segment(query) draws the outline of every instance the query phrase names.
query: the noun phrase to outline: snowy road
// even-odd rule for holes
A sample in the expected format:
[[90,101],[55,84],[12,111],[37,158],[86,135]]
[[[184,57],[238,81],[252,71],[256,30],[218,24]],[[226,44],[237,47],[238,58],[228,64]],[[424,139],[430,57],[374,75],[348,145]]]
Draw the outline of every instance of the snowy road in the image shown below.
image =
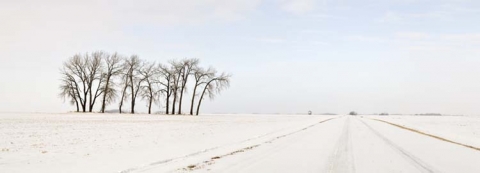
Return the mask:
[[[366,118],[344,116],[316,125],[299,133],[268,143],[263,143],[253,149],[220,157],[214,157],[209,160],[185,167],[185,169],[177,169],[176,172],[292,172],[330,172],[345,173],[358,172],[362,173],[381,172],[406,172],[410,173],[417,172],[451,172],[476,173],[480,172],[480,151],[443,141],[377,121]],[[156,172],[154,168],[147,172]]]

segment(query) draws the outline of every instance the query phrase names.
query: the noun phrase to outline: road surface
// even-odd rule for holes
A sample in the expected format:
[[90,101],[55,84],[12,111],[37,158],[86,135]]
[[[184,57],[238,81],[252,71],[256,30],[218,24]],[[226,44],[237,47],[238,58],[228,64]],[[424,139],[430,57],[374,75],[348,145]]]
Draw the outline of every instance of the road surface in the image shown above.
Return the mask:
[[[332,172],[339,173],[372,173],[401,172],[412,173],[449,172],[476,173],[480,172],[480,151],[444,141],[393,126],[389,124],[361,117],[344,116],[324,122],[319,123],[295,133],[289,134],[277,139],[256,144],[249,147],[222,154],[218,153],[210,154],[211,158],[203,160],[199,159],[192,165],[189,160],[179,161],[177,165],[185,164],[183,168],[174,169],[169,172],[227,172],[232,173],[239,172],[262,172],[289,173],[293,172],[312,173]],[[159,172],[164,165],[159,165],[132,172]]]

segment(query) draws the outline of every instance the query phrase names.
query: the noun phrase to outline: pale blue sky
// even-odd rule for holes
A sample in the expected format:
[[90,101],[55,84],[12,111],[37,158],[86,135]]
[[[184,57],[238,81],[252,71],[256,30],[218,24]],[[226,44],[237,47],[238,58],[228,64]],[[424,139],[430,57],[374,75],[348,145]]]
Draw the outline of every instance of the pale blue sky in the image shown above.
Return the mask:
[[[0,111],[53,112],[64,112],[73,108],[57,97],[59,81],[58,70],[63,62],[75,53],[102,50],[128,55],[137,54],[143,59],[160,62],[175,58],[191,57],[200,58],[205,66],[210,65],[233,74],[231,87],[215,100],[206,102],[203,112],[220,113],[291,113],[308,111],[342,113],[354,110],[363,113],[413,113],[436,112],[452,114],[480,114],[480,2],[472,0],[399,0],[388,1],[376,0],[361,1],[345,0],[336,1],[294,0],[233,0],[229,1],[215,0],[182,0],[98,1],[92,0],[67,2],[58,0],[34,1],[0,0],[0,78]],[[139,105],[139,110],[145,110],[145,105]]]

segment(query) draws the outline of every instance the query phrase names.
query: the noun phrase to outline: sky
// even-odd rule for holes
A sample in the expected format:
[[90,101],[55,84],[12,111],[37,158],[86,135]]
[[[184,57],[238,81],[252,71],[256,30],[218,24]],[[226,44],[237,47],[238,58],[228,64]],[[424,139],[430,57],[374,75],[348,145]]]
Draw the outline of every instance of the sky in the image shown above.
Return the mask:
[[[480,115],[480,1],[470,0],[367,0],[363,1],[347,0],[182,0],[102,0],[41,0],[0,0],[0,112],[67,112],[75,109],[58,97],[60,80],[59,70],[63,62],[75,54],[101,50],[128,55],[136,54],[142,59],[163,63],[175,58],[200,58],[202,66],[212,66],[233,75],[231,87],[213,100],[205,100],[202,110],[208,113],[305,113],[310,110],[316,113],[336,113],[341,114],[356,111],[360,113],[432,113]],[[138,109],[146,112],[146,104],[139,104]],[[114,104],[107,107],[112,109],[118,106]]]

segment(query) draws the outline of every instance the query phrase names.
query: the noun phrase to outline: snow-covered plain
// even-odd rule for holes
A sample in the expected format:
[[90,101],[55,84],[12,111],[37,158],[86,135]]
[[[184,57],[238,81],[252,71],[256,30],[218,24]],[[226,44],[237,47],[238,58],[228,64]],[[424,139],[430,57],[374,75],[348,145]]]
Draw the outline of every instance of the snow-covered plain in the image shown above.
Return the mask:
[[480,151],[443,141],[377,121],[371,119],[380,119],[437,135],[453,140],[459,140],[478,147],[480,129],[477,117],[456,117],[370,116],[335,116],[317,115],[313,116],[301,115],[207,115],[195,117],[186,116],[134,115],[100,114],[0,114],[0,172],[107,172],[228,172],[409,172],[480,172]]
[[400,125],[406,127],[430,134],[444,138],[467,145],[473,146],[480,147],[480,116],[423,116],[405,115],[403,116],[371,116],[371,118],[382,120]]
[[180,161],[184,156],[197,155],[205,151],[227,151],[259,142],[297,130],[331,117],[327,116],[250,115],[205,115],[196,117],[188,116],[133,115],[99,114],[0,114],[0,172],[71,172],[130,172],[144,167],[148,165],[176,158]]

